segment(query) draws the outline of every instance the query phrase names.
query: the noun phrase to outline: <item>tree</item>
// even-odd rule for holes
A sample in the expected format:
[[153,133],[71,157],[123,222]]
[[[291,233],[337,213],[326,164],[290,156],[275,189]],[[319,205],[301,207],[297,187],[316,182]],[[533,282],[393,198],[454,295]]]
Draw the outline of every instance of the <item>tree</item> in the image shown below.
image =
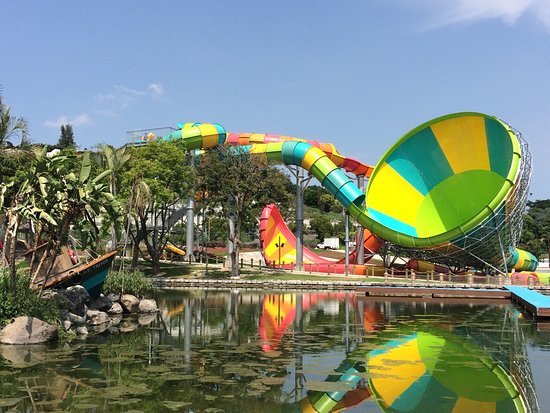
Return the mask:
[[[127,146],[123,146],[117,149],[110,145],[106,144],[98,145],[100,150],[96,155],[94,159],[101,170],[110,170],[112,173],[108,176],[110,191],[116,198],[119,195],[122,183],[122,176],[123,171],[127,170],[129,166],[129,162],[131,158],[131,148]],[[121,220],[114,222],[103,222],[103,228],[110,228],[112,244],[116,246],[120,237]]]
[[335,235],[335,229],[331,221],[331,218],[325,214],[315,214],[310,221],[310,227],[317,235],[318,240],[321,241],[325,238]]
[[539,257],[549,252],[550,224],[550,200],[537,200],[535,201],[528,201],[527,206],[528,210],[524,217],[523,229],[520,242],[519,247],[528,251]]
[[27,139],[28,125],[24,117],[18,117],[11,116],[11,108],[3,103],[3,98],[0,91],[0,148],[13,147],[13,139],[20,134],[22,143],[26,143]]
[[[95,228],[96,236],[98,232],[96,218],[103,214],[114,215],[118,214],[118,203],[109,190],[108,184],[104,182],[110,171],[105,171],[96,176],[92,172],[90,155],[87,151],[80,157],[64,155],[47,157],[45,147],[32,163],[31,168],[26,170],[22,182],[14,180],[0,184],[0,205],[4,205],[4,197],[10,188],[15,187],[16,189],[5,207],[7,219],[4,254],[9,263],[12,283],[15,283],[16,272],[15,265],[15,246],[20,225],[24,219],[32,223],[35,229],[34,249],[42,239],[47,240],[46,249],[34,274],[35,277],[40,271],[45,259],[52,253],[57,256],[62,246],[67,244],[71,228],[75,223],[86,221]],[[31,269],[34,261],[34,255],[31,260]],[[50,273],[51,267],[45,271]],[[55,260],[51,264],[53,269]]]
[[123,194],[134,222],[134,228],[131,234],[133,241],[135,254],[139,252],[138,245],[144,241],[155,274],[160,271],[160,259],[164,251],[169,234],[168,219],[173,206],[177,204],[192,193],[195,179],[194,172],[187,162],[187,154],[183,142],[152,142],[141,147],[133,148],[129,169],[123,172],[122,181]]
[[60,149],[71,148],[76,148],[76,145],[72,125],[68,124],[66,125],[61,125],[61,132],[60,137],[56,146],[56,147]]
[[261,156],[251,155],[240,148],[234,148],[221,146],[207,152],[201,159],[197,167],[198,183],[198,189],[207,192],[211,205],[211,211],[219,210],[227,219],[228,254],[230,259],[231,276],[239,276],[239,266],[238,261],[242,237],[242,230],[246,222],[256,221],[262,207],[276,201],[285,205],[291,201],[293,194],[286,190],[289,178],[276,167]]

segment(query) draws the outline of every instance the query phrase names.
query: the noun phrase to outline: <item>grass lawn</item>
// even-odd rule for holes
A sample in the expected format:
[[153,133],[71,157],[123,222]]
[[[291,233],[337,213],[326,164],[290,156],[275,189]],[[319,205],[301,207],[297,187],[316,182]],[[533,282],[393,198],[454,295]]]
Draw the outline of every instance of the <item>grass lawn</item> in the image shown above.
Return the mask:
[[[244,267],[240,272],[241,279],[260,280],[285,280],[308,281],[355,281],[359,282],[367,280],[370,281],[383,281],[384,277],[364,277],[352,276],[348,277],[344,276],[306,274],[283,272],[268,270],[263,271],[258,269]],[[156,276],[163,278],[209,278],[213,279],[222,278],[228,278],[230,275],[229,271],[221,268],[221,265],[209,265],[208,274],[205,274],[205,264],[193,263],[195,264],[161,262],[161,273]],[[139,268],[148,276],[153,276],[151,265],[148,262],[140,261]]]

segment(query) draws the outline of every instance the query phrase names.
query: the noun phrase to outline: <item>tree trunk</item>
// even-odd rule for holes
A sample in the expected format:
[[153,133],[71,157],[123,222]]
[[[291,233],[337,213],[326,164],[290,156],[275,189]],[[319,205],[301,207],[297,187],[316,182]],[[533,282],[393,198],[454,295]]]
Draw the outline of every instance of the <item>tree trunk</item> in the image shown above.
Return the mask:
[[16,260],[15,259],[16,254],[17,238],[19,222],[18,215],[8,211],[7,217],[8,221],[4,245],[4,252],[3,250],[4,258],[8,264],[8,268],[10,276],[10,285],[12,293],[15,297],[16,293],[17,281]]
[[139,245],[144,238],[144,231],[142,231],[139,220],[135,217],[136,236],[132,236],[133,241],[132,252],[132,256],[131,269],[134,270],[137,268],[139,256],[140,252]]
[[32,269],[36,259],[36,251],[41,238],[42,230],[42,226],[39,227],[41,228],[37,230],[35,236],[33,243],[32,247],[31,248],[33,252],[30,261],[29,266],[32,271]]
[[232,268],[231,270],[232,276],[238,277],[240,274],[240,265],[239,261],[240,255],[240,244],[241,222],[242,222],[240,217],[237,217],[235,224],[234,239],[234,247],[233,252],[234,258],[232,261]]
[[[45,261],[50,254],[50,253],[52,246],[52,240],[49,240],[44,252],[36,269],[32,275],[32,279],[31,284],[33,284],[38,276],[42,268]],[[31,265],[31,269],[32,271],[32,267]],[[34,252],[33,255],[35,254]]]
[[50,264],[43,282],[39,293],[40,298],[45,288],[47,282],[49,278],[50,277],[58,257],[60,255],[61,249],[61,243],[54,241],[52,246],[54,251],[54,253],[51,264]]
[[235,220],[231,213],[228,217],[228,252],[229,262],[230,276],[235,277],[239,276],[239,268],[238,261],[239,245],[236,234]]

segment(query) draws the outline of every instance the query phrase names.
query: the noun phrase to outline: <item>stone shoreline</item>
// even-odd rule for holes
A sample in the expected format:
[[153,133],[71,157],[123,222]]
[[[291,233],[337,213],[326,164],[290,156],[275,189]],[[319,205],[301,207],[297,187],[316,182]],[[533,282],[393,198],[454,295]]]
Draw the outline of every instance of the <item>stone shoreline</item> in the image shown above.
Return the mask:
[[[44,299],[56,299],[62,307],[59,322],[62,329],[80,339],[85,339],[88,334],[100,334],[107,330],[114,332],[123,332],[132,331],[139,325],[146,325],[152,322],[159,311],[156,301],[152,299],[140,298],[130,294],[111,294],[107,296],[102,295],[94,300],[83,287],[78,285],[62,290],[48,290],[44,295]],[[58,340],[58,328],[34,317],[20,316],[0,330],[0,344],[19,345],[33,344]],[[135,323],[128,322],[124,323],[124,315],[134,315],[139,316]]]
[[[397,279],[380,282],[365,281],[361,279],[336,281],[334,280],[281,280],[272,279],[268,280],[249,280],[245,278],[230,278],[220,279],[198,278],[168,278],[156,277],[151,279],[155,287],[169,289],[188,288],[211,289],[243,288],[248,289],[270,289],[293,290],[309,290],[313,289],[322,290],[341,290],[354,291],[361,287],[370,286],[388,286],[418,288],[449,288],[472,289],[502,289],[504,285],[488,284],[446,283],[439,283],[433,282],[429,283],[423,282],[421,283],[405,282],[401,279]],[[550,291],[550,286],[530,286],[531,289],[542,291]]]

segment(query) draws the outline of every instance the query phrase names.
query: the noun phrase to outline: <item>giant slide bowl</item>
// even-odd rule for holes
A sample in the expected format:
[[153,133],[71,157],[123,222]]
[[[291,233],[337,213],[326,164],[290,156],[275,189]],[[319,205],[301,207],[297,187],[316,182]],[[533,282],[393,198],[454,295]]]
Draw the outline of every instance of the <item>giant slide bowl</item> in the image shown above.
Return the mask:
[[505,255],[511,253],[519,235],[515,217],[524,209],[528,180],[526,185],[520,185],[527,169],[522,166],[523,151],[527,150],[518,132],[497,118],[479,113],[458,113],[438,118],[420,125],[400,139],[379,161],[371,177],[366,194],[367,209],[366,214],[375,233],[382,238],[392,242],[398,248],[423,251],[419,256],[436,259],[438,255],[464,259],[467,255],[479,266],[479,257]]

